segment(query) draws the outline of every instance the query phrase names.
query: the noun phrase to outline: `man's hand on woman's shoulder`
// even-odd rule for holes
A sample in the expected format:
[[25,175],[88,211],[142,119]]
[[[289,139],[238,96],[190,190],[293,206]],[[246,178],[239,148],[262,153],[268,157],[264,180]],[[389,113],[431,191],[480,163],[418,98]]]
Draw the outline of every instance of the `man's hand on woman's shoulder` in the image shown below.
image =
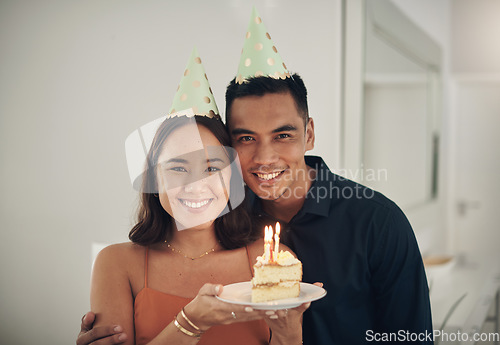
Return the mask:
[[122,327],[118,325],[103,326],[92,328],[95,320],[95,314],[92,312],[88,312],[82,317],[80,334],[79,332],[76,342],[77,345],[108,345],[121,344],[127,339],[127,335],[123,331]]

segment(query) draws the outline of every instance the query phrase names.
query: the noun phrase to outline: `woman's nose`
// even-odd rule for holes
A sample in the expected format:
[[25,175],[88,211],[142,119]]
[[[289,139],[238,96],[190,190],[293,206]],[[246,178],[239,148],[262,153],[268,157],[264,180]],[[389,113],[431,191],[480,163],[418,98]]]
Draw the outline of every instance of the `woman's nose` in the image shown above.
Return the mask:
[[196,194],[205,191],[209,184],[210,175],[203,173],[191,173],[188,177],[184,182],[184,188],[185,192]]

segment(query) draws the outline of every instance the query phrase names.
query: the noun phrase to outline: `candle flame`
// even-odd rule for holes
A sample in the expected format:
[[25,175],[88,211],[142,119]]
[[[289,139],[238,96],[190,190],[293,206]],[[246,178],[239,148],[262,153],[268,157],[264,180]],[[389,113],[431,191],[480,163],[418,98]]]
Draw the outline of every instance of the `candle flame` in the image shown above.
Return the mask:
[[[274,232],[272,226],[265,226],[264,233],[264,253],[263,257],[266,262],[276,262],[279,250],[280,236],[280,224],[278,221],[276,224],[276,232]],[[274,242],[274,251],[273,248],[273,243]],[[273,236],[274,238],[273,242]]]

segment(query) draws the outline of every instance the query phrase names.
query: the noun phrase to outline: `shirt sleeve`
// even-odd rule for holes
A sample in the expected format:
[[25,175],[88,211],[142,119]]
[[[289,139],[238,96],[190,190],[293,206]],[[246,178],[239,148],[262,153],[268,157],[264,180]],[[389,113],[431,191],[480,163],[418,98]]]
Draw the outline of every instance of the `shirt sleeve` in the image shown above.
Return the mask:
[[374,242],[369,260],[375,315],[375,328],[372,332],[397,334],[398,344],[404,343],[419,344],[433,344],[432,337],[432,322],[428,286],[422,259],[414,233],[405,215],[397,206],[393,205],[382,226],[374,231]]

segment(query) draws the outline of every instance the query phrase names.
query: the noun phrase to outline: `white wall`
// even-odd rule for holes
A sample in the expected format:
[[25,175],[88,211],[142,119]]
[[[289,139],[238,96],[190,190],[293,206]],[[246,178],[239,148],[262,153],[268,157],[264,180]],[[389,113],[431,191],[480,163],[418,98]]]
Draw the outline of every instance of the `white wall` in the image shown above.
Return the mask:
[[[452,108],[452,132],[451,139],[453,151],[450,158],[451,173],[449,182],[454,186],[450,190],[449,223],[452,230],[450,235],[457,251],[466,252],[474,248],[485,252],[487,248],[497,251],[500,240],[498,227],[499,215],[494,209],[498,207],[498,170],[495,165],[500,159],[498,148],[500,144],[498,133],[500,129],[500,106],[498,102],[500,78],[500,2],[493,0],[482,0],[474,1],[454,0],[452,4],[451,39],[451,51],[453,55],[451,62],[450,101]],[[460,201],[470,205],[464,214],[457,212]],[[477,157],[484,158],[478,163]],[[478,125],[483,130],[477,131]],[[476,240],[471,245],[471,238]],[[470,201],[476,201],[476,206]],[[488,187],[481,189],[481,185]]]
[[[496,0],[438,0],[392,0],[399,8],[443,47],[444,63],[444,79],[443,90],[444,94],[442,130],[441,153],[444,159],[441,168],[440,182],[445,212],[439,216],[439,220],[445,227],[447,236],[443,238],[449,251],[458,250],[457,241],[458,229],[464,225],[460,223],[460,216],[457,212],[457,194],[461,190],[460,183],[463,160],[457,159],[462,153],[457,150],[463,138],[458,136],[458,104],[464,100],[458,99],[461,88],[473,85],[484,89],[486,94],[495,91],[500,80],[500,47],[498,39],[500,35],[500,2]],[[500,128],[500,116],[488,123],[491,128]],[[477,228],[470,221],[466,223],[470,228],[461,231],[477,232]],[[484,234],[484,238],[495,239],[493,232],[499,232],[492,226],[490,235]],[[462,243],[462,250],[467,247],[467,243]],[[475,140],[480,141],[485,138],[478,136]],[[486,109],[485,113],[499,110]],[[498,181],[495,179],[491,182],[498,186]],[[481,114],[477,114],[477,119],[482,118]],[[496,243],[489,243],[495,247]],[[481,111],[480,107],[475,111]]]
[[432,155],[430,151],[429,138],[427,134],[429,121],[423,114],[427,112],[426,104],[428,92],[426,82],[400,82],[390,83],[391,82],[365,84],[364,92],[365,110],[364,153],[364,166],[366,170],[370,169],[377,172],[371,182],[367,175],[365,181],[370,187],[381,191],[403,209],[410,209],[423,203],[431,198],[431,175],[429,159]]
[[[403,208],[412,225],[421,249],[424,255],[440,251],[446,251],[447,239],[445,217],[443,217],[448,189],[446,178],[448,167],[446,160],[448,153],[448,135],[444,129],[448,114],[447,104],[445,98],[442,121],[438,126],[442,128],[439,177],[439,194],[437,199],[429,203],[416,207]],[[449,66],[449,38],[450,4],[448,0],[432,1],[408,0],[391,0],[406,16],[441,47],[443,56],[443,73],[446,81]],[[363,75],[355,75],[354,78],[348,74],[346,78],[346,86],[344,90],[346,94],[346,116],[345,151],[344,155],[346,164],[345,169],[363,170],[361,155],[363,123],[361,114],[363,114],[362,97],[356,96],[361,94]],[[364,39],[360,33],[362,26],[359,22],[360,8],[364,1],[349,0],[345,2],[348,8],[347,13],[348,17],[346,51],[346,64],[352,74],[360,73],[361,67],[352,66],[349,61],[359,58],[360,51],[362,51],[362,44],[358,45],[354,42]],[[411,160],[413,154],[408,151],[406,159]],[[357,63],[362,64],[364,59],[360,59]]]
[[454,74],[500,74],[500,46],[499,42],[500,32],[500,2],[495,0],[476,0],[472,2],[467,0],[454,0],[452,3],[452,26],[451,47],[453,56],[452,63],[452,70]]
[[413,226],[417,231],[417,238],[425,254],[440,254],[450,251],[449,243],[449,230],[446,217],[443,216],[447,208],[450,185],[447,177],[450,172],[449,156],[451,151],[450,142],[450,114],[448,100],[448,86],[450,63],[450,46],[451,4],[454,0],[391,0],[395,5],[442,48],[442,74],[443,78],[442,91],[443,96],[442,115],[440,126],[440,153],[438,184],[438,198],[431,206],[408,214]]
[[[127,135],[140,126],[164,114],[168,109],[194,44],[198,47],[220,110],[224,110],[224,89],[235,74],[251,10],[251,3],[243,0],[185,1],[150,1],[114,0],[108,1],[23,0],[0,2],[0,44],[2,48],[0,70],[0,227],[2,234],[0,253],[0,294],[0,344],[74,344],[81,316],[89,307],[89,282],[92,243],[125,241],[133,219],[137,196],[130,186],[124,152],[124,141]],[[301,73],[309,90],[310,111],[316,121],[317,147],[314,152],[324,156],[328,164],[335,165],[339,154],[340,60],[341,34],[340,1],[317,0],[313,7],[300,0],[253,1],[289,69]]]
[[450,31],[450,5],[454,0],[391,0],[396,6],[427,34],[443,47],[445,51],[450,45],[449,37]]

